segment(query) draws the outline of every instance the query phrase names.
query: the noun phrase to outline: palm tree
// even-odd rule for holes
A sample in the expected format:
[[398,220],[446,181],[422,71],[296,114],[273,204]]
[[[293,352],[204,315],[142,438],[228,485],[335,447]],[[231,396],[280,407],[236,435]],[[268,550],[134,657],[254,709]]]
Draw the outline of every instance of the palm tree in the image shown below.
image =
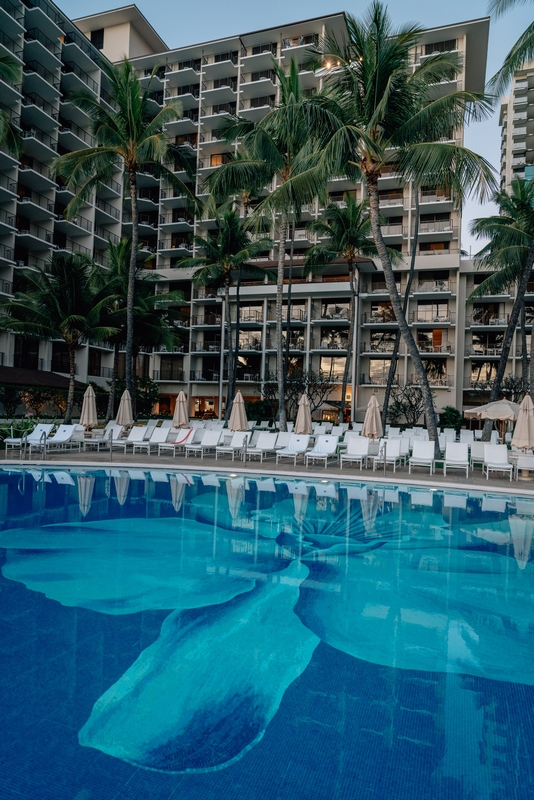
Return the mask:
[[[234,272],[245,273],[253,277],[263,278],[270,273],[250,262],[264,250],[272,246],[271,240],[267,239],[252,240],[249,232],[245,229],[237,212],[233,208],[228,208],[216,218],[216,233],[208,232],[207,237],[194,236],[193,243],[203,255],[181,259],[176,266],[180,268],[194,269],[193,285],[200,286],[224,287],[226,337],[228,344],[228,391],[225,418],[229,418],[235,390],[235,380],[234,361],[238,356],[240,342],[236,340],[235,353],[232,346],[231,325],[230,292]],[[224,340],[221,344],[221,350],[224,350]]]
[[[500,293],[504,288],[516,284],[516,295],[504,338],[496,375],[490,393],[490,402],[499,398],[513,336],[517,326],[521,310],[524,306],[524,297],[534,264],[534,182],[516,178],[511,182],[510,193],[504,191],[496,193],[493,199],[499,210],[499,215],[485,218],[475,219],[471,224],[471,231],[476,237],[490,240],[474,258],[478,267],[492,273],[481,282],[468,298],[469,302],[490,292],[496,294]],[[533,348],[534,340],[531,341],[530,386],[534,386]],[[484,433],[489,438],[490,424]]]
[[[22,141],[21,136],[18,130],[11,121],[9,112],[3,108],[0,108],[0,145],[5,144],[8,149],[14,156],[19,157],[22,147]],[[21,73],[21,69],[18,61],[10,53],[0,54],[0,79],[16,83],[20,81]]]
[[[497,94],[502,95],[506,90],[515,73],[523,66],[524,62],[528,61],[534,58],[534,21],[531,21],[507,55],[501,68],[489,82],[489,88]],[[526,4],[530,0],[491,0],[489,7],[489,13],[494,14],[497,19],[509,9],[517,5],[521,5]]]
[[[68,205],[65,214],[68,218],[74,216],[83,202],[95,189],[99,183],[109,181],[119,165],[124,168],[131,202],[132,224],[132,244],[129,268],[126,313],[126,386],[133,392],[132,354],[134,333],[134,288],[137,269],[138,239],[138,188],[137,177],[140,172],[151,169],[179,192],[195,201],[188,187],[174,174],[174,170],[184,170],[192,175],[192,162],[189,149],[171,143],[166,128],[168,124],[181,118],[183,110],[181,102],[171,98],[161,110],[151,101],[151,79],[146,88],[142,88],[135,69],[126,58],[118,66],[102,62],[101,67],[109,82],[111,95],[116,106],[116,111],[109,111],[88,89],[69,95],[69,101],[89,116],[97,145],[60,156],[52,165],[53,170],[70,186],[82,185],[82,189]],[[158,69],[157,64],[152,71],[153,77]]]
[[392,263],[381,231],[378,184],[379,178],[385,171],[397,173],[403,181],[444,187],[459,200],[467,193],[476,191],[482,199],[496,186],[490,165],[481,157],[451,141],[452,131],[468,120],[481,118],[490,112],[490,103],[482,95],[469,91],[459,91],[438,97],[433,92],[434,84],[453,79],[461,71],[461,63],[455,53],[435,53],[420,63],[413,63],[413,53],[421,38],[422,28],[409,24],[395,31],[385,7],[375,0],[363,22],[347,15],[347,40],[340,43],[331,37],[318,45],[314,66],[337,65],[325,73],[325,93],[315,98],[332,117],[330,141],[321,154],[325,171],[331,175],[344,175],[350,170],[362,176],[369,197],[371,226],[395,316],[423,393],[425,415],[431,438],[437,443],[437,430],[432,396],[424,366],[411,330],[406,319],[395,281]]
[[[142,263],[137,265],[134,288],[134,333],[132,353],[132,373],[135,373],[135,364],[140,346],[162,346],[171,351],[178,342],[179,335],[174,324],[181,314],[172,307],[184,303],[183,293],[176,291],[156,294],[156,285],[160,278],[157,274],[144,271]],[[126,312],[129,268],[132,243],[131,238],[123,238],[117,244],[109,243],[107,253],[109,261],[109,268],[107,272],[100,275],[100,296],[103,300],[103,319],[111,326],[116,327],[117,331],[109,340],[114,348],[114,355],[106,421],[112,418],[114,412],[115,396],[120,348],[124,345],[126,338]],[[135,412],[135,381],[134,379],[132,398]]]
[[[326,208],[322,220],[317,220],[308,224],[308,229],[322,237],[326,237],[326,242],[320,242],[309,249],[306,255],[306,265],[312,269],[322,267],[339,259],[345,261],[348,267],[350,288],[349,327],[346,358],[341,391],[341,422],[343,418],[346,393],[349,377],[356,318],[356,292],[355,269],[359,256],[372,257],[377,255],[377,250],[372,240],[367,200],[358,203],[353,193],[347,192],[344,197],[345,208],[331,202]],[[353,358],[357,358],[356,352]]]
[[272,218],[276,220],[278,252],[276,307],[277,374],[280,430],[286,431],[286,412],[284,400],[285,377],[283,343],[283,294],[286,248],[289,226],[300,217],[302,206],[324,193],[325,183],[322,176],[315,167],[320,149],[322,127],[316,124],[316,118],[322,116],[322,110],[305,95],[300,83],[298,64],[292,59],[288,75],[275,60],[271,66],[280,87],[280,103],[257,123],[237,118],[225,128],[225,138],[232,142],[239,141],[243,149],[242,154],[217,170],[210,185],[212,192],[221,199],[234,195],[247,185],[273,185],[273,190],[257,207],[250,218],[255,223]]
[[76,361],[76,351],[83,343],[104,341],[117,332],[116,327],[103,325],[101,319],[103,303],[99,300],[94,263],[84,254],[70,254],[66,256],[53,256],[45,269],[23,271],[20,277],[20,287],[15,293],[14,299],[6,299],[0,303],[3,313],[0,317],[0,329],[24,336],[40,339],[62,339],[65,343],[69,357],[69,385],[64,423],[70,423],[74,401]]

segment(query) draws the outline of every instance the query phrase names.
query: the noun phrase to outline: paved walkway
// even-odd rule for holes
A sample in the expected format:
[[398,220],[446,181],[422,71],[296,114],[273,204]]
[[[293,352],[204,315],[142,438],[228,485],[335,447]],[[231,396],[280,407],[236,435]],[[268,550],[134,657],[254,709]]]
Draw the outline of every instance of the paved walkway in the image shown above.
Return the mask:
[[461,489],[474,488],[490,492],[501,492],[512,495],[525,493],[534,496],[534,480],[511,481],[506,477],[497,477],[494,472],[488,481],[483,475],[480,468],[472,471],[467,479],[464,472],[448,473],[445,478],[440,467],[432,477],[426,469],[418,468],[409,475],[407,466],[398,468],[394,474],[390,466],[385,475],[383,470],[359,469],[345,465],[342,471],[337,464],[330,464],[326,469],[317,467],[306,469],[301,462],[295,466],[285,463],[277,465],[274,458],[266,459],[261,465],[258,460],[248,461],[245,466],[242,461],[221,458],[216,461],[214,457],[207,457],[203,459],[165,456],[114,453],[111,460],[109,452],[95,453],[68,452],[50,453],[46,461],[11,458],[0,461],[0,466],[48,466],[52,468],[60,466],[70,466],[92,468],[126,468],[139,467],[148,470],[162,468],[197,472],[202,471],[211,471],[237,473],[244,471],[248,473],[283,475],[313,479],[368,481],[395,483]]

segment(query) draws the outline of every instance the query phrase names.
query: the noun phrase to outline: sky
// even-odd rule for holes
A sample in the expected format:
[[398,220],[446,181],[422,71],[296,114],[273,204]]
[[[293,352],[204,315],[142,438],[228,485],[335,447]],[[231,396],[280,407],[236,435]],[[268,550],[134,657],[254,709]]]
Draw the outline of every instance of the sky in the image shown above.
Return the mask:
[[[368,6],[366,2],[356,3],[344,0],[326,2],[322,0],[271,0],[262,3],[256,0],[202,0],[198,7],[193,3],[181,3],[176,0],[137,0],[136,5],[171,49],[177,47],[272,26],[280,25],[324,14],[345,11],[358,17],[363,15]],[[395,24],[414,22],[426,27],[450,24],[486,16],[489,0],[449,0],[442,2],[427,0],[391,0],[387,5]],[[487,71],[488,79],[499,69],[507,52],[532,19],[531,11],[521,3],[500,18],[491,21]],[[474,124],[466,131],[465,145],[485,157],[497,170],[500,162],[500,132],[497,108],[493,116],[484,122]],[[55,0],[60,7],[71,19],[112,9],[126,4],[128,0]],[[475,253],[482,245],[469,235],[469,223],[471,219],[493,213],[495,209],[491,202],[483,206],[474,200],[469,200],[465,203],[463,218],[462,248]]]

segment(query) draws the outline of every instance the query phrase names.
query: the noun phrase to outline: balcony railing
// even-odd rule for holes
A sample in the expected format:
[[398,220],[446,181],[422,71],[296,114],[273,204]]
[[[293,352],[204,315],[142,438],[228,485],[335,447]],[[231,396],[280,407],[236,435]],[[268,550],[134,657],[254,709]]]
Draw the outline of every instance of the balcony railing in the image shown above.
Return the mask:
[[22,130],[22,138],[33,138],[45,145],[55,152],[57,152],[57,141],[47,134],[36,127],[32,126],[32,127]]
[[1,44],[14,55],[19,58],[22,58],[23,52],[22,48],[18,42],[14,40],[6,34],[0,30],[0,44]]
[[[387,286],[385,282],[372,282],[371,284],[362,284],[361,292],[365,294],[388,294],[388,290]],[[401,293],[401,286],[400,282],[396,282],[396,287],[398,292]]]
[[60,86],[60,80],[54,73],[42,66],[38,61],[33,60],[25,63],[23,70],[25,74],[30,74],[35,73],[39,75],[57,90]]
[[113,371],[112,368],[96,365],[93,366],[89,365],[88,370],[88,375],[95,376],[103,378],[112,378]]
[[13,261],[13,248],[8,247],[4,244],[0,243],[0,259],[9,261]]
[[[190,370],[190,381],[197,381],[218,382],[220,378],[220,371],[208,369],[204,370]],[[228,375],[226,369],[223,373],[223,380],[228,380]]]
[[95,202],[95,206],[100,210],[118,220],[120,219],[120,211],[116,208],[110,204],[98,197],[96,197]]
[[37,107],[55,121],[58,119],[58,112],[54,106],[35,92],[27,93],[23,92],[22,97],[22,105],[25,106],[35,105]]
[[159,250],[178,249],[184,249],[189,252],[193,252],[193,246],[190,242],[186,240],[174,239],[160,239],[157,246]]
[[347,350],[348,341],[345,339],[334,340],[334,341],[327,339],[314,339],[312,342],[312,349],[319,350]]
[[416,282],[415,286],[412,290],[412,293],[438,293],[442,292],[451,293],[455,291],[455,282],[447,280],[431,280],[427,281],[420,281]]
[[[441,375],[433,375],[427,373],[428,382],[431,387],[452,387],[454,383],[453,377],[448,375],[445,376]],[[411,374],[408,379],[407,385],[420,385],[420,380],[417,375]]]
[[505,313],[497,315],[489,313],[485,313],[467,318],[466,324],[472,327],[479,326],[506,326],[509,321],[509,314]]
[[7,294],[12,294],[13,290],[13,286],[12,282],[4,280],[5,279],[0,279],[0,293]]
[[167,381],[186,382],[186,372],[182,369],[167,368],[163,368],[159,370],[153,370],[152,374],[153,380],[158,381]]
[[78,227],[84,231],[91,232],[93,227],[92,222],[88,219],[80,215],[74,215],[71,219],[66,219],[63,214],[58,214],[57,218],[58,222],[67,222]]
[[90,147],[94,146],[95,142],[94,138],[91,134],[84,130],[74,123],[69,121],[63,121],[59,129],[59,133],[66,133],[70,132]]
[[[360,374],[360,385],[382,386],[386,385],[388,377],[388,373],[386,372],[381,375],[372,375]],[[393,381],[393,385],[397,386],[400,385],[400,378],[398,374],[395,374]]]
[[[261,324],[264,320],[263,310],[250,309],[244,308],[240,308],[240,323],[256,323]],[[236,323],[236,317],[235,312],[232,317],[232,321]]]
[[497,346],[493,347],[489,346],[481,346],[483,345],[475,347],[466,347],[465,351],[465,355],[469,357],[474,357],[478,356],[483,357],[500,357],[502,353],[502,346]]
[[14,19],[18,22],[22,24],[24,18],[24,14],[20,6],[11,2],[11,0],[0,0],[0,8],[2,8]]
[[424,311],[415,311],[410,314],[410,324],[425,323],[434,323],[438,325],[449,324],[453,324],[455,321],[455,314],[448,311],[444,312]]
[[61,53],[61,44],[56,40],[55,42],[48,37],[38,28],[35,28],[25,31],[25,39],[28,41],[38,41],[51,53],[58,58]]
[[436,345],[427,343],[418,343],[417,345],[418,349],[421,354],[452,354],[452,345],[445,343],[440,345]]
[[441,233],[446,232],[454,234],[458,229],[454,227],[451,220],[435,220],[437,221],[419,222],[419,234],[432,233]]
[[53,232],[27,220],[19,220],[17,223],[17,230],[20,235],[30,235],[40,239],[48,244],[53,244]]
[[397,324],[396,319],[392,311],[388,314],[380,314],[364,313],[362,316],[362,323],[367,324],[386,325]]
[[385,342],[369,342],[371,343],[363,342],[361,344],[360,349],[362,353],[392,353],[394,348],[394,341],[387,341]]
[[110,241],[114,244],[118,244],[120,238],[117,234],[113,233],[99,225],[95,225],[95,234],[102,238]]
[[[305,351],[305,342],[304,338],[291,338],[289,345],[290,350]],[[277,341],[274,339],[267,338],[266,349],[269,350],[277,350]],[[286,337],[282,337],[283,348],[286,348]]]
[[91,250],[88,248],[78,243],[71,240],[67,239],[64,244],[56,244],[57,250],[75,253],[77,252],[85,254],[89,256],[91,255]]
[[88,86],[94,93],[98,95],[98,85],[96,81],[76,64],[73,62],[65,62],[62,67],[62,71],[65,75],[70,73],[74,74]]
[[202,342],[191,342],[190,347],[191,352],[201,352],[220,353],[221,349],[221,345],[220,341],[214,340],[205,340]]
[[210,314],[204,315],[192,315],[192,326],[203,325],[221,325],[222,319],[222,315]]

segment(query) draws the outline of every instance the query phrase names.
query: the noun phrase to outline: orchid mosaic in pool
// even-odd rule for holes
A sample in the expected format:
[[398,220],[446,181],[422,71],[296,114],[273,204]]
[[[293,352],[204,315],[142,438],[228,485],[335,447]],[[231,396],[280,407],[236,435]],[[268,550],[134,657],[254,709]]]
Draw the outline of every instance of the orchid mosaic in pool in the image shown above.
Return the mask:
[[534,528],[534,498],[387,484],[212,473],[8,469],[0,470],[0,604],[1,692],[0,797],[36,800],[365,800],[531,800],[534,795],[534,589],[531,545]]

